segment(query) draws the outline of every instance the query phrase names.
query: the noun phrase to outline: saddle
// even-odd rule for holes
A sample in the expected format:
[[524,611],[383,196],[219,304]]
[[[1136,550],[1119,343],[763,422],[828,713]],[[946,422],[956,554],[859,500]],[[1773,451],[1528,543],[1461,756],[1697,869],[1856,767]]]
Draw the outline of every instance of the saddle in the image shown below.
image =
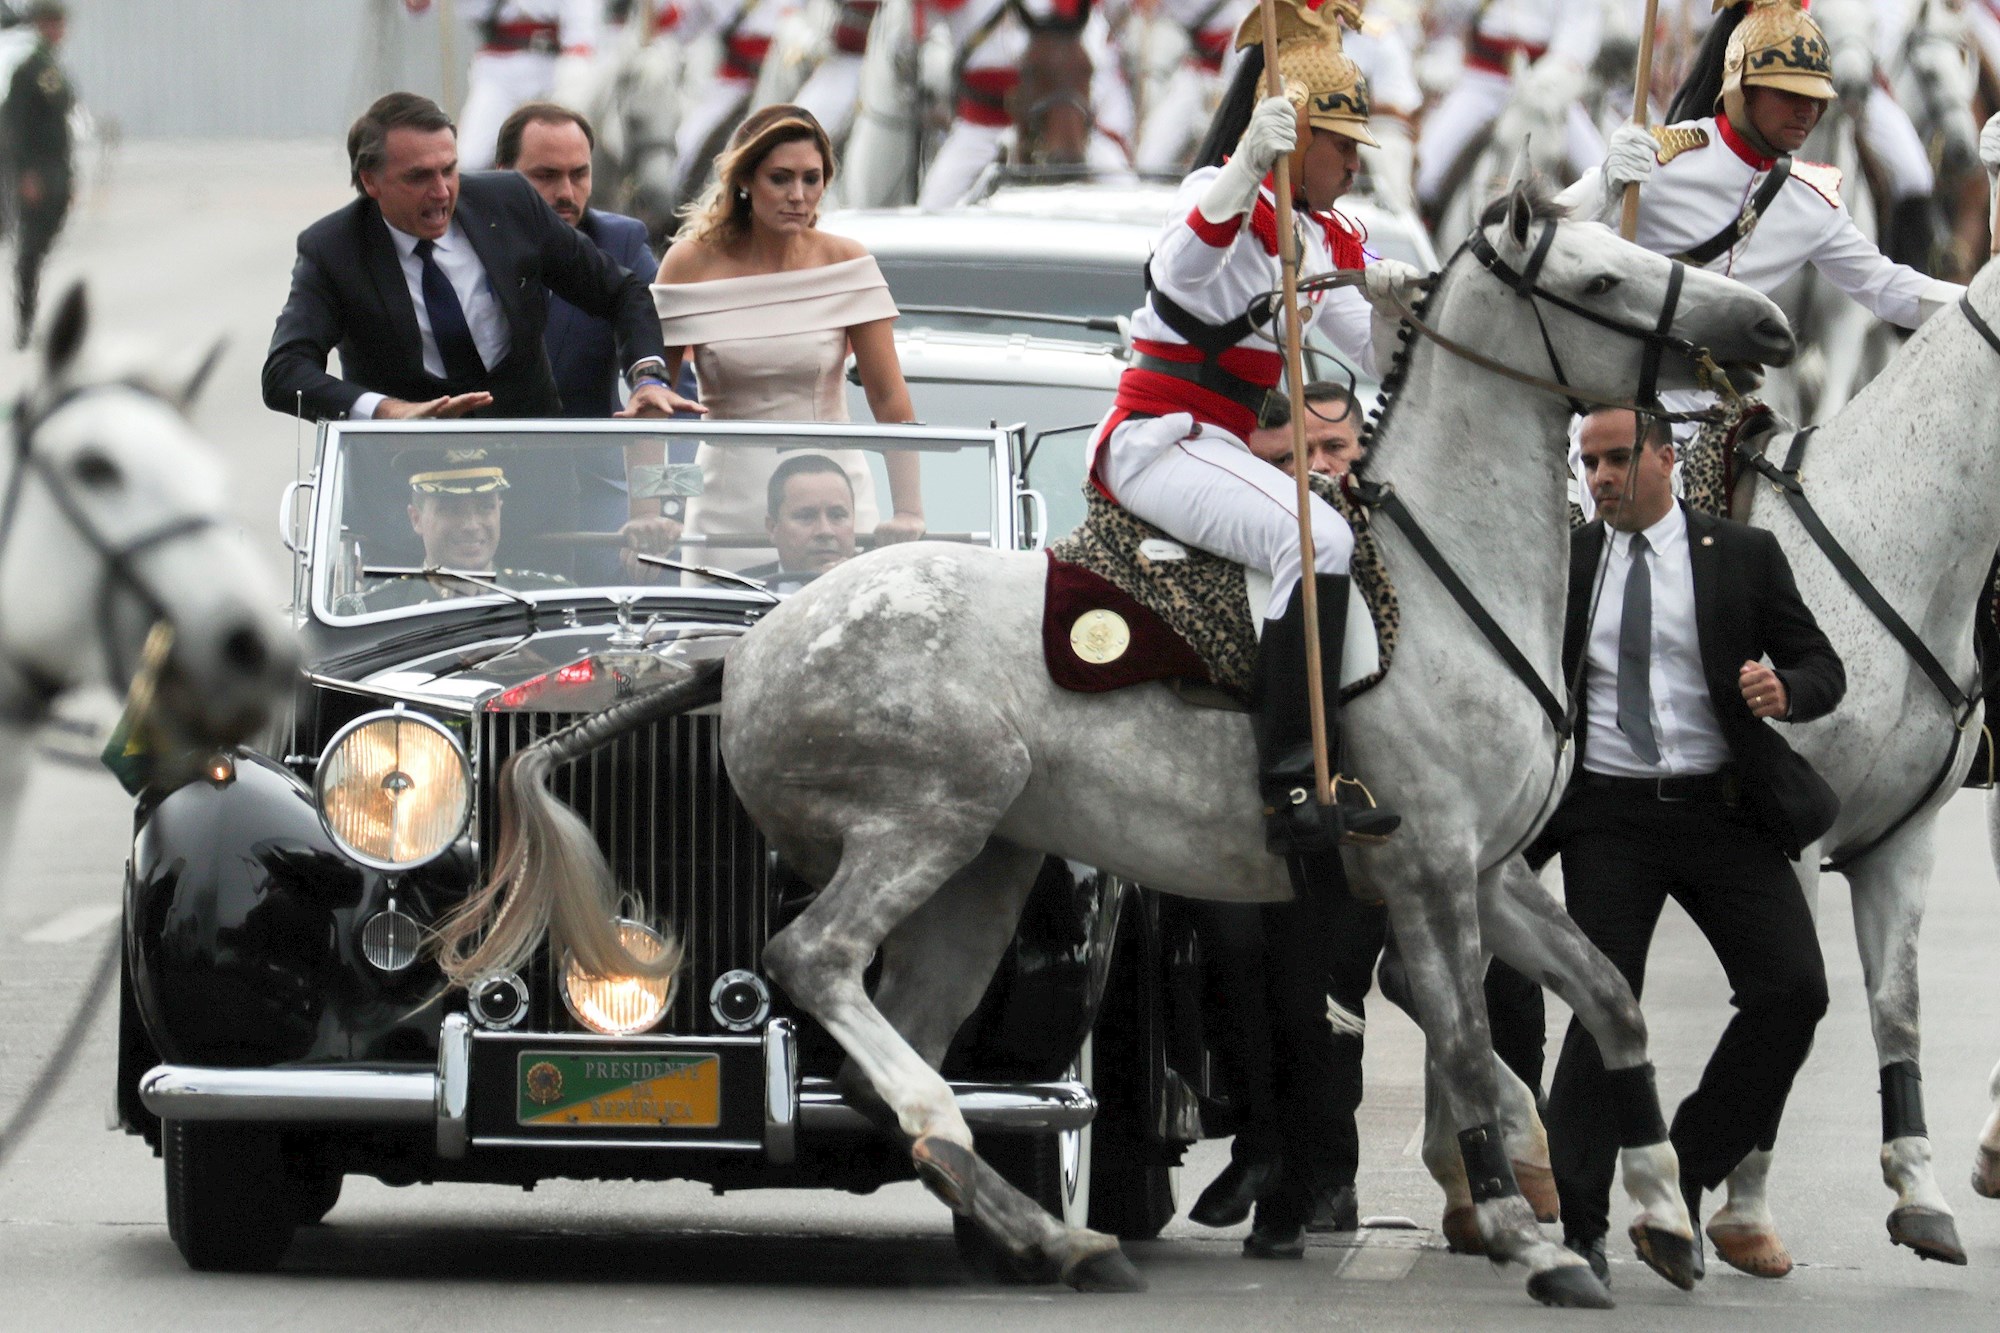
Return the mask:
[[[1045,660],[1052,680],[1062,688],[1085,693],[1106,692],[1152,681],[1167,681],[1190,703],[1241,710],[1250,695],[1260,627],[1270,594],[1270,576],[1182,543],[1090,489],[1084,523],[1050,547],[1042,634]],[[1346,517],[1355,535],[1350,606],[1341,693],[1344,702],[1369,689],[1387,674],[1398,635],[1401,611],[1378,546],[1368,530],[1368,510],[1334,480],[1314,475],[1312,488]]]

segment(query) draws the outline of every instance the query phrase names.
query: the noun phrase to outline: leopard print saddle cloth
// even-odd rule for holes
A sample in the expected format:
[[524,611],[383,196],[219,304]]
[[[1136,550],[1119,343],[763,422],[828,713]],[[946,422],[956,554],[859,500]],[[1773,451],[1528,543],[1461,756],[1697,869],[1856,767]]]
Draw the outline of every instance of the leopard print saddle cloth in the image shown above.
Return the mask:
[[[1257,648],[1257,626],[1244,566],[1177,541],[1093,491],[1088,491],[1085,522],[1050,547],[1050,590],[1044,628],[1045,652],[1053,677],[1067,688],[1096,691],[1158,679],[1202,679],[1239,701],[1249,697]],[[1378,545],[1368,530],[1369,512],[1332,479],[1314,476],[1314,491],[1344,515],[1355,533],[1352,579],[1369,611],[1375,634],[1375,668],[1342,686],[1342,699],[1351,699],[1384,678],[1393,656],[1401,612]],[[1353,658],[1354,629],[1350,623],[1348,657]]]

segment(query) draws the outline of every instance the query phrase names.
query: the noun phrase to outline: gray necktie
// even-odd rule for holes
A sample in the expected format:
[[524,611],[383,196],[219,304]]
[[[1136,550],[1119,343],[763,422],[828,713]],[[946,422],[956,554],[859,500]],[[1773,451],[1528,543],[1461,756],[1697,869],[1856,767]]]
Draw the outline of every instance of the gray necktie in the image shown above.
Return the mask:
[[1650,717],[1650,659],[1652,608],[1650,569],[1645,558],[1651,548],[1642,534],[1633,534],[1630,543],[1631,562],[1625,582],[1618,656],[1617,724],[1638,757],[1648,763],[1656,763],[1661,759]]

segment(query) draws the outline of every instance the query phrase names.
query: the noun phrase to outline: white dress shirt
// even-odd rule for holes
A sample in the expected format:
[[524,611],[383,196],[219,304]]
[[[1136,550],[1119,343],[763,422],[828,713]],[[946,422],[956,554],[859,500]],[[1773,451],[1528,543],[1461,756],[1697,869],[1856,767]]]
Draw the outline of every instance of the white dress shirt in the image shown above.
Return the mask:
[[1649,678],[1653,731],[1661,755],[1657,765],[1641,760],[1617,725],[1619,650],[1626,579],[1631,566],[1632,534],[1609,529],[1600,568],[1602,577],[1588,639],[1585,678],[1588,728],[1584,764],[1586,771],[1624,777],[1686,776],[1713,773],[1733,761],[1713,708],[1701,663],[1686,517],[1677,503],[1646,532],[1653,613]]
[[[511,330],[482,263],[457,221],[452,219],[445,235],[436,241],[432,256],[457,296],[481,360],[489,370],[500,363],[507,355]],[[422,287],[422,263],[414,253],[419,239],[385,222],[404,274],[420,334],[425,371],[444,379],[445,367],[431,325]],[[357,400],[351,414],[356,419],[371,418],[386,395],[369,392]]]

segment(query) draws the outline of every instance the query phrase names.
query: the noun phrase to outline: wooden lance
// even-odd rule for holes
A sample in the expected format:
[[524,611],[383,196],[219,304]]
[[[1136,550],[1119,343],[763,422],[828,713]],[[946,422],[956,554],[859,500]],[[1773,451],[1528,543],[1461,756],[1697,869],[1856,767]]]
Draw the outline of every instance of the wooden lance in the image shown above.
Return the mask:
[[[1290,156],[1281,156],[1274,167],[1275,218],[1280,252],[1285,340],[1285,377],[1288,386],[1301,561],[1301,580],[1296,594],[1302,598],[1306,653],[1306,676],[1316,795],[1320,805],[1331,805],[1334,799],[1327,736],[1313,535],[1311,525],[1310,460],[1306,437],[1301,315],[1298,294],[1298,247],[1293,222]],[[1267,97],[1285,95],[1277,60],[1278,35],[1275,0],[1259,0],[1262,28]]]
[[[1632,119],[1633,124],[1645,129],[1649,120],[1649,104],[1658,0],[1647,0],[1638,53]],[[1619,232],[1624,241],[1633,241],[1636,236],[1640,198],[1640,186],[1636,181],[1625,186]]]

